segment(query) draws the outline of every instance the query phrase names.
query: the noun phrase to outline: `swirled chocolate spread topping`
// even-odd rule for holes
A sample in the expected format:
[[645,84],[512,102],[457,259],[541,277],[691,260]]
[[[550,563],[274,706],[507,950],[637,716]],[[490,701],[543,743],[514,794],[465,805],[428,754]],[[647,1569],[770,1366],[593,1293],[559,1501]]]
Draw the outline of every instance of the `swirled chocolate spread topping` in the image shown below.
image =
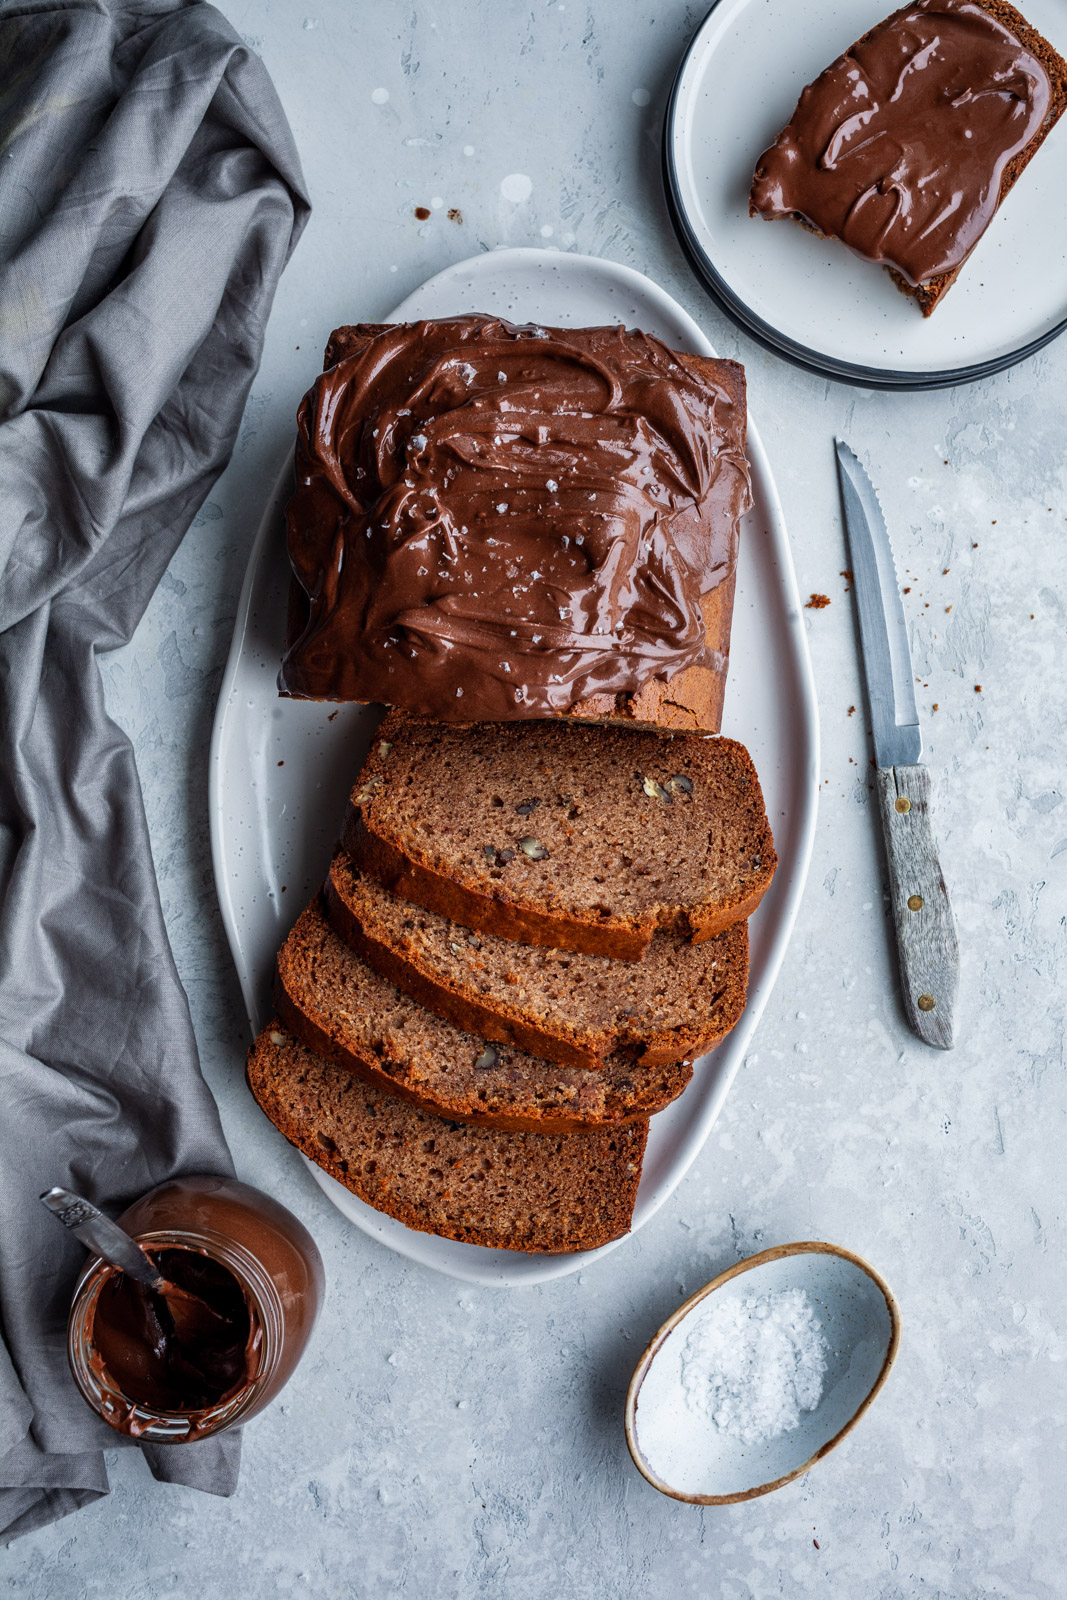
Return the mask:
[[734,570],[738,519],[749,503],[743,384],[736,364],[678,357],[653,337],[619,327],[560,330],[470,315],[444,320],[345,331],[356,336],[354,352],[328,367],[299,407],[295,493],[288,507],[289,552],[295,577],[287,650],[278,682],[283,694],[312,698],[386,702],[434,719],[465,722],[540,717],[562,712],[593,694],[629,692],[702,661],[708,644],[700,601]]
[[137,1406],[164,1413],[197,1413],[219,1404],[254,1378],[258,1359],[258,1327],[239,1283],[226,1266],[189,1249],[166,1248],[149,1252],[166,1283],[158,1294],[117,1271],[103,1283],[95,1308],[92,1331],[93,1368],[130,1402],[128,1413],[120,1418],[110,1415],[111,1424],[133,1434],[141,1430],[136,1417]]
[[758,161],[751,193],[750,213],[768,219],[791,217],[843,242],[863,258],[889,266],[913,290],[959,268],[986,229],[1006,191],[1062,109],[1063,84],[1057,82],[1056,107],[1047,62],[1058,76],[1067,70],[1051,48],[1011,7],[996,0],[917,0],[873,29],[805,88],[788,125]]

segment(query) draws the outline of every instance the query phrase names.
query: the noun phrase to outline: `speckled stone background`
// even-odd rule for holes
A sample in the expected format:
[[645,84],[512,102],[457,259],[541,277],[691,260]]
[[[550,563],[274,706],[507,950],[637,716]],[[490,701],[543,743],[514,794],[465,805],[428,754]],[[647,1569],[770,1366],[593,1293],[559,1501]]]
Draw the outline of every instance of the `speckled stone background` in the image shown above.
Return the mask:
[[[293,125],[317,210],[282,286],[235,458],[176,557],[131,648],[102,662],[111,707],[136,744],[168,926],[240,1174],[286,1200],[312,1228],[328,1263],[329,1300],[308,1356],[280,1403],[247,1429],[240,1492],[229,1502],[154,1483],[134,1451],[111,1456],[112,1496],[0,1553],[1,1592],[28,1600],[250,1600],[278,1596],[544,1597],[903,1600],[1063,1600],[1067,1554],[1064,1018],[1067,971],[1067,671],[1066,341],[994,380],[953,392],[898,396],[863,393],[805,376],[748,344],[705,300],[676,248],[661,200],[658,135],[666,89],[703,8],[668,0],[453,4],[432,0],[233,0],[222,7],[270,68]],[[748,371],[752,404],[782,492],[802,591],[828,594],[831,606],[806,613],[823,720],[821,812],[807,893],[783,972],[721,1120],[681,1188],[640,1236],[583,1273],[519,1294],[470,1289],[404,1262],[345,1224],[251,1102],[243,1084],[244,1018],[213,896],[206,806],[207,741],[247,551],[329,329],[340,320],[377,319],[429,274],[481,248],[543,243],[624,261],[658,279]],[[645,1341],[682,1296],[743,1254],[796,1237],[830,1239],[868,1256],[897,1290],[905,1320],[901,1355],[884,1393],[858,1430],[807,1478],[746,1507],[701,1510],[662,1499],[629,1464],[620,1423],[625,1385]],[[859,681],[831,448],[838,430],[875,466],[905,579],[943,861],[958,915],[964,957],[959,1048],[942,1056],[910,1037],[895,994],[880,861]]]

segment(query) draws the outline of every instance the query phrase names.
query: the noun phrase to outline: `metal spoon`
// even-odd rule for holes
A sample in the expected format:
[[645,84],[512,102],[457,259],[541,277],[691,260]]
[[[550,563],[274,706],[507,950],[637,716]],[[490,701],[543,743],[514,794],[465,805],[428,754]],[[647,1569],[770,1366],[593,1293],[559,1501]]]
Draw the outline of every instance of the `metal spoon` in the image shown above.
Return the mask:
[[41,1202],[88,1248],[156,1295],[155,1311],[166,1334],[176,1334],[179,1340],[194,1339],[226,1326],[225,1320],[215,1308],[193,1291],[182,1288],[164,1277],[136,1240],[85,1199],[66,1189],[56,1186],[40,1195]]
[[40,1195],[41,1202],[85,1245],[121,1271],[146,1287],[160,1294],[167,1286],[166,1281],[150,1259],[132,1237],[85,1199],[64,1188],[56,1186]]

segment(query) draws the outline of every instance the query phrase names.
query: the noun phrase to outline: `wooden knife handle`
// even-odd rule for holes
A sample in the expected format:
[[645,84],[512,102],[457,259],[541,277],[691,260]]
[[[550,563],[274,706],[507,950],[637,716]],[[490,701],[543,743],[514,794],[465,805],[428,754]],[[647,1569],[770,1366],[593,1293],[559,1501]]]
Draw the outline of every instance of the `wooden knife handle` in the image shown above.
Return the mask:
[[945,1050],[954,1047],[954,1016],[959,980],[959,950],[955,923],[931,828],[929,813],[930,778],[925,765],[911,765],[877,770],[877,781],[890,878],[890,891],[904,1004],[912,1029],[928,1044]]

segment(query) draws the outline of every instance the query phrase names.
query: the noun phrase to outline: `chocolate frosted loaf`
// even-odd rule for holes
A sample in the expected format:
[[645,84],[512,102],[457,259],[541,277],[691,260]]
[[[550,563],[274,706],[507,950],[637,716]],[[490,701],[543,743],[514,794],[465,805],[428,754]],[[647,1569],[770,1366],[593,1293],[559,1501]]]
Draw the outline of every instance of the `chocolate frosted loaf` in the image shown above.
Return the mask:
[[[790,122],[757,163],[750,199],[750,214],[769,220],[792,218],[824,236],[837,238],[864,259],[884,265],[902,291],[914,297],[925,317],[933,311],[989,225],[1000,204],[1067,106],[1067,64],[1017,10],[1003,0],[916,0],[868,32],[803,91]],[[1048,204],[1062,204],[1057,193]]]
[[744,374],[739,364],[674,354],[653,337],[618,327],[560,330],[473,315],[424,323],[340,328],[329,341],[325,371],[299,407],[295,493],[286,512],[293,583],[287,647],[278,681],[282,693],[306,698],[384,702],[439,721],[521,720],[554,716],[619,717],[656,726],[718,731],[727,666],[739,519],[749,503]]

